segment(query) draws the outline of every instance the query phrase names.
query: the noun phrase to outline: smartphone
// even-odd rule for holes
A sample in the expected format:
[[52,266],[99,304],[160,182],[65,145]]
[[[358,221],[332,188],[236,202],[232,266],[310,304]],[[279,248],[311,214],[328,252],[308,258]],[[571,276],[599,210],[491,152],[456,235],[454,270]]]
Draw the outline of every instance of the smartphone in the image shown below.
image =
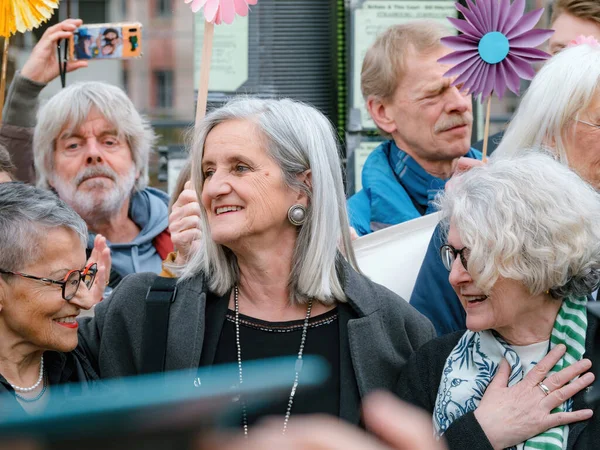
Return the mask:
[[142,54],[142,25],[139,23],[116,23],[112,24],[92,24],[84,25],[78,28],[70,40],[70,60],[121,59],[139,58]]

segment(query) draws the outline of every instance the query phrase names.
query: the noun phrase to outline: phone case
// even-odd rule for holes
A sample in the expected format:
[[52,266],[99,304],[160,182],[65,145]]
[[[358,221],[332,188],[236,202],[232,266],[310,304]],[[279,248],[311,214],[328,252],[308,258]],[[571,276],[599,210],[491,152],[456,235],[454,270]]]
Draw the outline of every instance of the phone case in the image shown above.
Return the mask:
[[74,35],[70,40],[70,60],[125,59],[142,57],[142,25],[139,23],[114,23],[112,24],[95,24],[83,25],[75,31]]

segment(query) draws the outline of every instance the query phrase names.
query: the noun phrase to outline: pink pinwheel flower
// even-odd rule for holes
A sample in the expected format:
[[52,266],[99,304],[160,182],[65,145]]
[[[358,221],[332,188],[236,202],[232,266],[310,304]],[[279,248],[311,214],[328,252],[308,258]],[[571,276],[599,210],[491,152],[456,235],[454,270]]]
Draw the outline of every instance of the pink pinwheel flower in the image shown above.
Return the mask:
[[589,45],[593,47],[600,47],[600,43],[592,36],[586,36],[580,35],[575,39],[571,40],[567,46],[568,48],[576,46],[585,44]]
[[218,24],[224,22],[231,25],[236,15],[245,16],[248,14],[249,9],[249,5],[256,5],[258,0],[184,0],[186,4],[191,3],[191,10],[195,13],[204,7],[204,14],[206,21]]
[[516,0],[511,4],[510,0],[477,0],[476,4],[471,0],[466,0],[468,9],[456,2],[456,8],[462,13],[466,20],[447,18],[463,35],[442,38],[443,43],[456,51],[440,59],[440,63],[455,65],[444,75],[448,77],[457,77],[452,85],[461,85],[473,95],[481,95],[482,102],[494,92],[501,99],[507,88],[516,94],[519,94],[520,78],[532,79],[535,73],[531,63],[547,59],[550,55],[535,48],[549,38],[554,30],[533,29],[543,12],[543,8],[524,14],[526,0]]

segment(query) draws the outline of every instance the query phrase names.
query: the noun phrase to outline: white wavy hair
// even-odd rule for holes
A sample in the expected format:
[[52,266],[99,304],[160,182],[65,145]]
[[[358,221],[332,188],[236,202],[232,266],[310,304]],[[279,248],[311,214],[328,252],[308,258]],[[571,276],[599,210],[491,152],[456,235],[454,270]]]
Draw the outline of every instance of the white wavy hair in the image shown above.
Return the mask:
[[575,126],[581,112],[587,108],[600,87],[600,48],[584,44],[563,50],[547,62],[535,77],[521,101],[518,109],[513,117],[495,154],[509,154],[520,149],[542,147],[555,154],[562,163],[568,165],[568,150],[565,146],[565,137],[575,132]]
[[[222,107],[209,113],[197,128],[191,152],[192,178],[196,191],[201,192],[204,178],[201,165],[206,138],[212,129],[221,123],[232,120],[246,120],[254,124],[264,139],[267,152],[281,168],[286,185],[295,190],[304,190],[309,198],[306,223],[300,227],[296,243],[289,282],[291,303],[303,303],[312,297],[326,304],[346,301],[336,263],[344,255],[357,272],[358,268],[351,243],[339,151],[335,132],[327,118],[313,107],[289,99],[269,100],[242,97],[232,100]],[[211,237],[206,211],[201,204],[201,228],[204,234],[199,248],[182,272],[182,279],[190,278],[200,273],[206,274],[210,290],[222,296],[238,281],[239,271],[235,255],[227,248],[214,242]],[[312,186],[309,192],[296,176],[311,169]]]
[[575,173],[543,151],[521,150],[508,155],[493,155],[489,163],[453,177],[447,189],[436,199],[447,227],[451,222],[458,232],[464,245],[470,249],[469,271],[480,288],[488,292],[500,276],[522,282],[533,296],[549,290],[557,298],[586,295],[594,291],[600,281],[600,194]]
[[48,189],[53,176],[54,164],[53,156],[57,140],[62,130],[67,126],[73,131],[85,123],[90,112],[95,109],[115,128],[121,138],[125,139],[130,148],[136,170],[140,175],[135,185],[136,190],[143,190],[148,184],[148,163],[149,155],[156,142],[156,136],[149,122],[139,114],[132,102],[120,88],[103,82],[82,82],[73,84],[55,95],[45,104],[39,110],[33,139],[34,161],[38,178],[36,186]]

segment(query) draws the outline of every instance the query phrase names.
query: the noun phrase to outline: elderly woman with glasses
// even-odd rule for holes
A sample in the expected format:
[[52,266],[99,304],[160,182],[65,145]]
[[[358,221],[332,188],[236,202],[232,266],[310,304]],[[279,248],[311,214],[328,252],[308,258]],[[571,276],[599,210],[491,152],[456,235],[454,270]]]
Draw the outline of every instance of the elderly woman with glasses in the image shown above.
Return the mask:
[[[551,153],[562,163],[569,166],[596,189],[600,191],[600,45],[582,44],[564,50],[547,62],[533,80],[495,153],[510,153],[520,148],[545,149]],[[411,304],[431,320],[440,335],[465,328],[465,315],[457,298],[447,280],[442,274],[444,270],[438,255],[438,249],[442,243],[437,231],[431,240],[410,300]]]
[[82,219],[53,193],[15,182],[0,183],[0,392],[10,392],[26,411],[35,410],[46,404],[49,386],[70,382],[84,382],[98,378],[87,360],[75,350],[78,343],[76,318],[82,309],[87,310],[92,304],[94,280],[98,271],[97,263],[86,263],[87,228]]
[[451,449],[541,448],[558,450],[596,448],[600,424],[585,400],[582,390],[592,383],[591,362],[584,356],[595,351],[598,321],[586,311],[587,295],[598,287],[600,275],[600,194],[568,168],[539,151],[526,150],[507,156],[494,155],[490,163],[455,177],[438,203],[447,231],[446,242],[440,249],[442,263],[450,271],[449,280],[466,313],[467,330],[448,334],[424,345],[411,359],[400,376],[397,391],[401,397],[431,412],[437,435],[445,435]]
[[[291,100],[261,100],[241,97],[209,113],[197,128],[191,153],[193,186],[199,194],[202,237],[198,249],[184,268],[171,306],[163,313],[168,322],[164,355],[148,344],[158,331],[145,328],[150,302],[145,302],[149,286],[156,283],[156,274],[137,274],[126,278],[107,300],[97,306],[94,319],[84,319],[80,331],[80,345],[97,365],[101,378],[138,374],[148,369],[146,356],[160,360],[159,370],[187,369],[226,363],[235,363],[240,370],[230,380],[232,387],[242,383],[248,360],[290,355],[298,363],[290,365],[289,397],[282,404],[274,405],[266,412],[280,417],[283,432],[294,414],[323,412],[359,423],[361,397],[378,388],[393,388],[397,372],[412,352],[435,335],[430,323],[399,297],[360,274],[351,245],[341,167],[335,133],[327,119],[314,108]],[[321,395],[311,395],[303,384],[302,358],[313,353],[327,359],[332,371]],[[250,420],[241,408],[240,428],[247,432]]]

